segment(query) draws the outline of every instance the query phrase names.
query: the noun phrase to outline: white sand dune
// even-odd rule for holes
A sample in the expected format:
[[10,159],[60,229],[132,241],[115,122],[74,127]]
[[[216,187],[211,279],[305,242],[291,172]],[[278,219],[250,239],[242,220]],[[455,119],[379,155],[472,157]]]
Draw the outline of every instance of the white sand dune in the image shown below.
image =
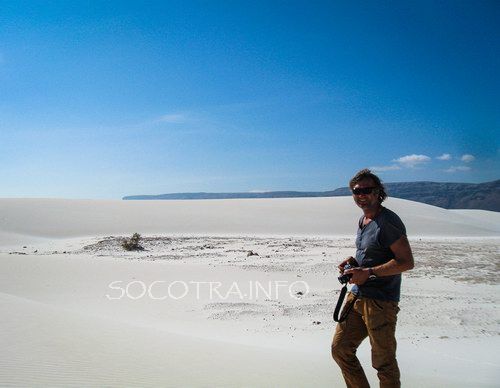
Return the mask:
[[[130,201],[31,199],[0,199],[0,211],[1,217],[0,232],[43,237],[69,237],[132,233],[233,235],[332,236],[353,236],[360,211],[353,205],[351,197],[326,198],[254,199],[166,201]],[[498,215],[493,212],[472,213],[451,211],[428,205],[400,199],[388,199],[386,206],[396,211],[406,223],[409,235],[416,236],[498,236],[500,226],[484,221],[492,219],[496,222]]]
[[484,210],[476,210],[470,209],[456,210],[454,209],[449,211],[453,212],[452,213],[466,217],[467,220],[474,219],[477,223],[476,225],[493,230],[500,233],[500,212],[495,212]]
[[[50,386],[327,387],[344,385],[340,372],[329,358],[329,343],[334,327],[330,314],[338,292],[335,265],[341,258],[353,253],[353,237],[359,212],[350,198],[180,201],[107,201],[40,199],[0,199],[0,339],[3,351],[0,355],[0,386]],[[498,213],[475,211],[452,211],[393,198],[386,204],[404,219],[414,246],[417,268],[405,277],[398,330],[400,363],[405,387],[481,387],[496,386],[499,375],[499,276],[490,262],[498,263]],[[206,291],[180,299],[153,300],[148,298],[109,300],[110,283],[117,280],[126,284],[136,282],[130,294],[140,293],[139,281],[149,286],[155,281],[216,281],[243,284],[253,281],[306,281],[312,292],[297,300],[289,297],[253,300],[212,300]],[[145,252],[121,252],[118,238],[102,240],[100,236],[129,235],[135,231],[147,236],[163,236],[145,241]],[[377,385],[376,375],[370,367],[368,343],[358,351],[372,385]],[[246,256],[247,249],[259,252],[259,256]],[[156,294],[166,290],[158,286]]]
[[322,368],[326,373],[316,374],[317,363],[312,364],[298,352],[278,350],[172,334],[167,331],[130,325],[118,321],[65,310],[43,303],[0,293],[0,304],[3,312],[8,311],[8,315],[3,315],[1,338],[3,351],[8,356],[1,359],[0,382],[1,386],[118,386],[157,387],[202,386],[221,386],[225,387],[242,386],[324,386],[335,379],[334,371]]

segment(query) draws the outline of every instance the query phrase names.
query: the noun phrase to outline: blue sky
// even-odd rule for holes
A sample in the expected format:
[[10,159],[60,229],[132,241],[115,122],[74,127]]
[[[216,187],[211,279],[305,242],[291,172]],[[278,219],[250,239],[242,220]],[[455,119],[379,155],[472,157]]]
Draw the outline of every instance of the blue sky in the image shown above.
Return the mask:
[[261,190],[327,190],[343,186],[358,169],[371,166],[387,182],[424,180],[466,182],[483,182],[500,178],[499,131],[500,3],[496,1],[384,1],[380,2],[248,1],[78,2],[0,1],[0,197],[120,198],[124,195],[195,191],[227,192]]

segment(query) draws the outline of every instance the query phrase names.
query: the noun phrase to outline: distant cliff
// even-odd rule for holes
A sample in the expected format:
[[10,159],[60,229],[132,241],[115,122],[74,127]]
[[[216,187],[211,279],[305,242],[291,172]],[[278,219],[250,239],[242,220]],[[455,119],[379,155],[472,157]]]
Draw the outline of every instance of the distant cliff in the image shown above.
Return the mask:
[[[449,209],[475,209],[490,210],[500,212],[500,180],[478,184],[464,183],[416,182],[401,182],[385,184],[389,196],[420,202]],[[316,192],[283,191],[265,192],[218,193],[207,193],[203,192],[193,193],[178,193],[155,195],[139,195],[122,197],[126,200],[167,200],[190,199],[224,199],[247,198],[278,198],[346,196],[351,195],[350,191],[346,186],[332,191]]]

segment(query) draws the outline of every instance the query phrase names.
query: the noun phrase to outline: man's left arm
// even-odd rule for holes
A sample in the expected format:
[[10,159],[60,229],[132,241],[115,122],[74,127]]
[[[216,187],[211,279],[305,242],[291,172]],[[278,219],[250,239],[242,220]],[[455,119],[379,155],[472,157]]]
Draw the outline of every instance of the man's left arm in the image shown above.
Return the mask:
[[379,277],[395,275],[414,268],[414,261],[412,251],[407,237],[403,235],[390,246],[391,251],[395,254],[395,258],[381,265],[372,268],[373,274]]
[[381,265],[370,268],[354,268],[345,272],[346,273],[352,273],[353,275],[349,282],[360,285],[366,282],[371,274],[380,277],[395,275],[414,268],[414,261],[412,251],[407,237],[403,235],[390,246],[391,251],[392,251],[396,257]]

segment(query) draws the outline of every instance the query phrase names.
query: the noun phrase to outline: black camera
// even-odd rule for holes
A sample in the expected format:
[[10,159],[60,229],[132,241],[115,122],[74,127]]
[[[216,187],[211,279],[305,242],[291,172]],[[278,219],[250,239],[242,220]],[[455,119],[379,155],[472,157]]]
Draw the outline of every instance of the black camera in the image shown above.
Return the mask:
[[[337,278],[341,284],[347,284],[351,278],[352,276],[352,274],[343,274]],[[347,263],[344,267],[344,271],[356,267]]]

